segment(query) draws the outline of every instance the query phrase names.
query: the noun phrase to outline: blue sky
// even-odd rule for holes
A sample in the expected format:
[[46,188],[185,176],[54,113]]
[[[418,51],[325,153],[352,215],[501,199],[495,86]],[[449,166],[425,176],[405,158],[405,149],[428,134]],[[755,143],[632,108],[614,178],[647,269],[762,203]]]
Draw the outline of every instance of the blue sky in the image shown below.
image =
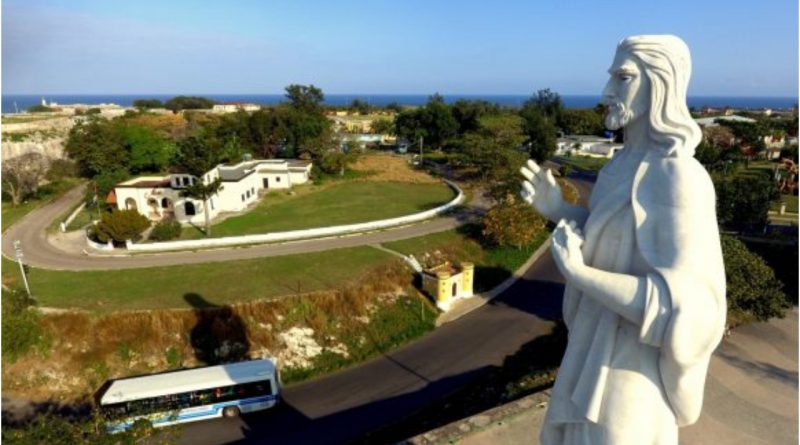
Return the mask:
[[289,83],[314,83],[327,93],[408,94],[526,94],[547,86],[562,94],[600,94],[617,41],[629,34],[673,33],[685,39],[693,53],[694,72],[690,90],[691,95],[758,96],[798,96],[798,8],[796,0],[664,1],[450,1],[394,0],[350,1],[204,1],[4,0],[2,4],[2,93],[7,94],[280,93]]

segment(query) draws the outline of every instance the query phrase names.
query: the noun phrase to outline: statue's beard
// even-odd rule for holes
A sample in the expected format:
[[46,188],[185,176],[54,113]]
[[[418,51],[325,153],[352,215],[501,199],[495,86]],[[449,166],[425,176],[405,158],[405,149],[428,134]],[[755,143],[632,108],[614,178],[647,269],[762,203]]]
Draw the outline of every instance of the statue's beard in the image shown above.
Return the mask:
[[622,128],[632,121],[634,117],[633,111],[627,108],[624,103],[619,102],[615,102],[608,105],[608,110],[605,119],[605,127],[611,130],[618,130]]

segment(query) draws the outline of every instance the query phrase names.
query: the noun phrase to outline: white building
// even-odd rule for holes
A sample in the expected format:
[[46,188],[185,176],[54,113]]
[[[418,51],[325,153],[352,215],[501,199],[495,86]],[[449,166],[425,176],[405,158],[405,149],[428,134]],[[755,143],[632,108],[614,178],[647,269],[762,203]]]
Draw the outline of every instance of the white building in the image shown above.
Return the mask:
[[203,201],[181,196],[182,191],[199,179],[208,184],[220,177],[223,189],[208,200],[210,218],[214,218],[221,212],[235,212],[242,211],[257,201],[258,196],[263,192],[274,189],[285,189],[308,181],[312,166],[310,161],[279,159],[245,161],[233,166],[220,164],[199,178],[186,174],[138,177],[118,184],[105,200],[119,209],[135,209],[152,221],[159,221],[165,219],[174,219],[182,223],[203,224],[205,219]]
[[754,119],[736,115],[727,115],[725,116],[714,116],[710,117],[698,118],[694,119],[697,124],[701,127],[711,127],[718,126],[717,120],[735,122],[754,123],[757,121]]
[[621,150],[624,144],[615,143],[613,137],[609,138],[590,135],[568,135],[557,139],[556,155],[564,155],[570,152],[574,154],[611,158],[617,150]]
[[242,110],[248,112],[256,111],[261,108],[259,105],[251,103],[233,102],[226,102],[222,103],[214,104],[212,108],[212,112],[217,113],[231,113],[236,112]]

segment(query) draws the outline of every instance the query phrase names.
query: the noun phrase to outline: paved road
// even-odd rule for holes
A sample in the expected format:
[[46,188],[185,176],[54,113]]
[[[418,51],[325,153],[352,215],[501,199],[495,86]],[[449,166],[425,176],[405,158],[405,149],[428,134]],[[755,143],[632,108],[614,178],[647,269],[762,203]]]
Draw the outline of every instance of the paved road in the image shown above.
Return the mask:
[[78,203],[85,193],[82,186],[70,191],[58,199],[33,211],[2,234],[2,254],[9,258],[14,258],[13,241],[20,240],[24,251],[26,264],[36,267],[60,270],[103,270],[151,267],[235,260],[306,253],[387,242],[421,236],[455,228],[485,209],[489,203],[477,193],[466,209],[454,215],[436,218],[417,224],[373,233],[349,235],[341,237],[272,244],[193,251],[111,256],[89,256],[76,249],[66,252],[47,240],[46,229],[54,220],[67,212]]
[[[367,433],[409,415],[497,367],[502,366],[504,359],[518,351],[523,345],[549,333],[556,319],[560,319],[563,281],[549,254],[545,254],[526,271],[522,278],[490,303],[456,321],[447,324],[419,340],[372,361],[326,377],[284,389],[284,406],[271,411],[258,413],[238,419],[223,419],[186,425],[181,444],[257,443],[272,444],[339,444],[355,440]],[[592,184],[575,180],[584,205]]]

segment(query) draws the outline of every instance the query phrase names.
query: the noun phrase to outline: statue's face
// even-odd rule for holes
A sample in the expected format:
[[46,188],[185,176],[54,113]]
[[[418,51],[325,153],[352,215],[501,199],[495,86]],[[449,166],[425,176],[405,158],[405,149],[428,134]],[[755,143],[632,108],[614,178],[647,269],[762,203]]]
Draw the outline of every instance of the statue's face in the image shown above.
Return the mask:
[[639,62],[626,50],[618,50],[609,71],[610,77],[603,91],[602,102],[609,107],[605,119],[606,128],[613,130],[617,130],[637,120],[647,116],[649,110],[650,96],[650,88],[649,81],[642,70]]

